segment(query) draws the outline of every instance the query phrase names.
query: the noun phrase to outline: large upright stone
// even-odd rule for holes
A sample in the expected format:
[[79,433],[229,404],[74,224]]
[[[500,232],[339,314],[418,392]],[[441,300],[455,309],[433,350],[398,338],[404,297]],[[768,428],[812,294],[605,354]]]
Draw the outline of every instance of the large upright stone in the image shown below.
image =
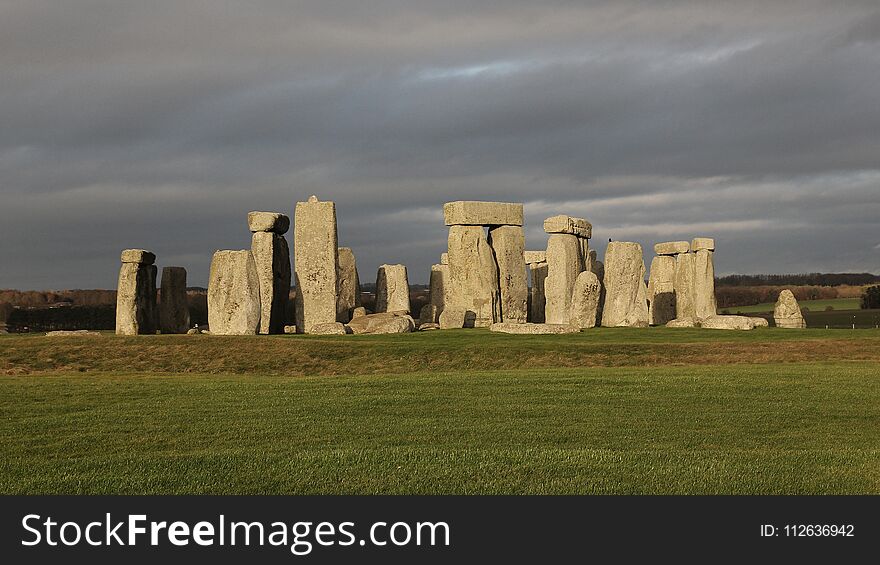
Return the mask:
[[797,329],[801,329],[806,328],[806,323],[803,316],[796,299],[790,290],[784,289],[780,294],[774,309],[774,319],[776,326],[780,328]]
[[559,233],[560,234],[569,234],[578,236],[579,238],[590,239],[592,235],[592,224],[583,218],[576,218],[566,215],[558,215],[545,219],[543,226],[545,232],[549,234]]
[[214,253],[210,269],[207,297],[209,327],[212,335],[247,335],[256,334],[260,326],[261,309],[260,300],[260,281],[252,252],[247,250],[239,251],[222,250]]
[[337,228],[335,204],[329,201],[323,202],[312,195],[307,202],[298,202],[295,209],[294,224],[294,252],[296,288],[296,305],[295,312],[297,333],[308,333],[312,325],[336,322],[337,312],[336,300],[338,284],[338,249]]
[[645,271],[641,245],[633,242],[609,242],[606,252],[604,266],[605,271],[604,284],[606,293],[602,321],[604,327],[647,327],[649,323],[647,300],[647,291],[644,279]]
[[526,323],[528,316],[528,285],[524,255],[525,238],[523,228],[519,226],[500,226],[489,229],[489,242],[494,253],[499,273],[499,283],[501,310],[501,318],[502,322],[519,323]]
[[337,307],[337,321],[346,323],[351,319],[353,309],[359,307],[361,303],[359,277],[357,269],[355,257],[351,248],[341,246],[338,250],[338,284]]
[[694,254],[694,305],[696,317],[700,319],[717,316],[717,305],[715,291],[715,278],[713,258],[713,251],[706,249],[699,249]]
[[420,324],[435,324],[439,322],[439,318],[444,310],[447,299],[449,276],[449,266],[445,264],[436,264],[431,267],[429,290],[429,303],[425,305],[421,313],[420,320]]
[[160,331],[164,334],[184,334],[190,329],[190,318],[186,287],[186,280],[187,276],[186,269],[182,267],[164,267],[162,271],[160,301],[158,306]]
[[650,270],[648,287],[649,313],[649,320],[651,325],[665,325],[670,321],[676,318],[676,302],[674,286],[675,274],[675,257],[666,255],[658,255],[653,258]]
[[282,334],[287,323],[287,309],[291,280],[290,254],[288,245],[284,236],[275,232],[259,231],[252,234],[252,251],[259,280],[261,311],[259,334]]
[[454,225],[449,228],[448,251],[450,289],[447,295],[448,301],[440,318],[442,328],[465,327],[486,327],[499,320],[500,302],[499,279],[494,255],[486,237],[485,228],[478,226]]
[[696,313],[695,290],[694,278],[695,274],[695,253],[682,253],[675,256],[674,290],[676,301],[676,318],[697,318]]
[[530,276],[531,282],[529,298],[529,321],[535,323],[543,324],[545,321],[545,309],[546,305],[545,284],[548,272],[548,264],[545,262],[529,263]]
[[158,316],[156,300],[156,282],[157,268],[153,264],[156,255],[148,251],[136,249],[123,250],[121,257],[122,262],[118,280],[116,314],[116,335],[155,334],[158,326]]
[[375,313],[396,312],[410,312],[409,286],[406,266],[398,264],[392,265],[384,264],[378,268],[376,287]]
[[598,305],[601,289],[601,285],[598,279],[594,273],[590,271],[583,271],[577,277],[573,292],[570,319],[571,324],[581,329],[586,329],[596,327]]
[[488,202],[478,201],[455,201],[444,204],[444,219],[447,226],[463,225],[468,226],[487,226],[508,225],[523,226],[523,204],[519,203]]
[[554,233],[549,236],[546,255],[547,259],[547,276],[544,282],[545,304],[545,322],[549,324],[568,324],[571,310],[571,301],[575,283],[578,276],[584,269],[582,250],[578,237],[570,234],[562,234]]
[[597,252],[594,250],[590,250],[589,254],[590,258],[590,270],[595,274],[602,285],[601,289],[597,314],[597,320],[601,320],[602,313],[605,299],[604,274],[605,271],[603,262],[597,259]]

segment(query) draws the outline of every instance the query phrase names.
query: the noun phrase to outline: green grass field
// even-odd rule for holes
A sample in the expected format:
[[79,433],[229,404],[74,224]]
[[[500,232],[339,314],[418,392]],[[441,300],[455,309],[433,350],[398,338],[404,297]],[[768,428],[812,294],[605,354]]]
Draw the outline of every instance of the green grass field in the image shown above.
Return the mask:
[[727,332],[657,329],[601,329],[565,336],[511,336],[479,330],[441,331],[398,336],[275,336],[247,337],[185,336],[66,338],[0,335],[0,493],[315,493],[744,493],[880,493],[880,330],[766,330]]
[[[837,299],[813,300],[809,300],[799,301],[799,306],[803,309],[807,309],[811,312],[820,312],[825,311],[827,307],[832,307],[835,311],[840,310],[860,310],[861,299],[857,298],[835,298]],[[732,314],[741,313],[745,314],[750,313],[760,313],[773,312],[775,305],[774,301],[750,306],[741,306],[726,308]]]

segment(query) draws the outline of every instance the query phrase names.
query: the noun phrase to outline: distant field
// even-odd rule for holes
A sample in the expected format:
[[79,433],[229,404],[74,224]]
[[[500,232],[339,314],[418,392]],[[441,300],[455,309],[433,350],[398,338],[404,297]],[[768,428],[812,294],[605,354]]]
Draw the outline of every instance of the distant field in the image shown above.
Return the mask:
[[480,330],[455,330],[397,336],[268,336],[256,337],[169,336],[70,338],[0,335],[0,474],[0,493],[365,493],[730,493],[880,493],[880,330],[762,330],[738,332],[656,329],[601,329],[565,336],[508,336]]
[[[860,309],[860,299],[856,298],[838,298],[834,299],[803,301],[798,303],[802,309],[808,308],[810,312],[818,312],[823,311],[829,306],[837,310],[856,310]],[[773,312],[775,304],[771,302],[748,306],[740,306],[727,308],[732,314],[739,313],[756,313]]]

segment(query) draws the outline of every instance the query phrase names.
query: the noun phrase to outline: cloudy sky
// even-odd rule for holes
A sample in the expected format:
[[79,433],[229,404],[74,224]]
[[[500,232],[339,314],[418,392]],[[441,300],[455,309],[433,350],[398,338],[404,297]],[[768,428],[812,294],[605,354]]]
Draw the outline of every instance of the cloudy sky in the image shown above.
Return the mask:
[[616,0],[603,2],[416,0],[331,1],[135,0],[0,0],[0,289],[115,288],[120,249],[139,246],[157,252],[159,265],[185,265],[191,285],[205,285],[213,250],[249,248],[248,210],[291,211],[312,193],[337,203],[340,244],[354,248],[364,282],[373,279],[379,263],[406,263],[412,282],[422,282],[446,245],[441,204],[456,199],[519,201],[526,204],[527,248],[544,248],[543,218],[562,212],[591,220],[600,257],[609,238],[643,243],[714,235],[718,273],[880,271],[880,4],[875,0],[648,1]]

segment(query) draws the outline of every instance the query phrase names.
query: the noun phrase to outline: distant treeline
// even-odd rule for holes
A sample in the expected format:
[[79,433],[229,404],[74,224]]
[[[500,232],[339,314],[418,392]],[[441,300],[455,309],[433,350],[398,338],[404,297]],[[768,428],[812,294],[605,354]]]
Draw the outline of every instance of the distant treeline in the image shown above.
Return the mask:
[[860,286],[880,283],[880,276],[869,273],[811,273],[807,274],[782,274],[730,275],[716,278],[716,286],[778,286],[783,285],[806,286],[839,286],[843,285]]

